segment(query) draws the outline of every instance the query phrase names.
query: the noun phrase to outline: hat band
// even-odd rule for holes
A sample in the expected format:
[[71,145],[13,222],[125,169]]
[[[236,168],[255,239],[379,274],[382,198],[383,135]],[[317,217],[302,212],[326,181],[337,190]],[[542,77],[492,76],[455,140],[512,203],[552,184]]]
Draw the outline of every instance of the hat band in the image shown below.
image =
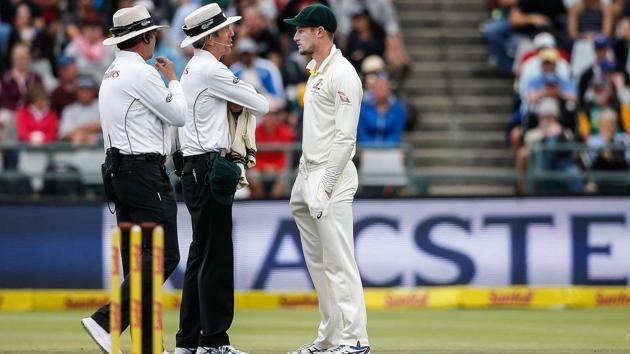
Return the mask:
[[148,18],[137,21],[125,26],[119,26],[110,28],[111,33],[116,37],[124,36],[124,35],[150,27],[154,25],[152,18]]
[[222,13],[220,13],[215,16],[208,19],[189,29],[182,28],[184,32],[187,36],[192,37],[196,36],[202,33],[227,21],[226,16]]

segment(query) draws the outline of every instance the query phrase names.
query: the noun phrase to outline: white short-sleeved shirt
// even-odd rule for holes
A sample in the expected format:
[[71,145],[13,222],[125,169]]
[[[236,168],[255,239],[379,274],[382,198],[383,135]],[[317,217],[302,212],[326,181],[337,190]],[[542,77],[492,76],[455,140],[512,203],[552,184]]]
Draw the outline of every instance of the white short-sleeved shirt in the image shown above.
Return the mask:
[[112,147],[119,148],[122,154],[133,154],[156,153],[163,155],[169,154],[171,149],[171,139],[169,125],[176,126],[183,126],[186,109],[186,103],[181,86],[177,80],[170,81],[167,89],[156,69],[145,62],[138,53],[127,51],[118,51],[115,59],[104,74],[99,93],[99,108],[105,149]]
[[182,86],[184,90],[188,107],[184,129],[179,129],[180,142],[184,156],[189,156],[218,151],[222,149],[229,151],[230,143],[227,115],[227,102],[233,102],[249,110],[254,116],[259,117],[267,113],[269,109],[269,105],[265,97],[257,92],[252,86],[239,79],[222,63],[209,52],[201,49],[195,49],[194,55],[188,63],[181,78]]

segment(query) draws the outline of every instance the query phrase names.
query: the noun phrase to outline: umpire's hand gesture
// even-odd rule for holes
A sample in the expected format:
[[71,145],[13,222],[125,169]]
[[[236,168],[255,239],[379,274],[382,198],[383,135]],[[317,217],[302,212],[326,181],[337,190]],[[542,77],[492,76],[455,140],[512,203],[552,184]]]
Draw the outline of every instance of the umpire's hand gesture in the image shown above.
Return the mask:
[[169,81],[176,80],[177,80],[175,69],[173,63],[168,59],[164,57],[157,57],[156,60],[155,64],[154,64],[157,70],[165,76]]

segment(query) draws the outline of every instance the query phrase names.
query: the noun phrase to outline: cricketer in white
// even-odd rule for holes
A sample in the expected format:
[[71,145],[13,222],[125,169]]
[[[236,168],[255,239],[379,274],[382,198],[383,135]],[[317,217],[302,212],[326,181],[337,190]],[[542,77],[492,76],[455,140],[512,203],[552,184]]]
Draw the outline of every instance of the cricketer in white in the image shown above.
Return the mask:
[[361,82],[353,66],[332,43],[332,34],[337,26],[334,16],[327,7],[318,4],[307,7],[294,19],[286,21],[298,27],[294,39],[301,54],[311,55],[312,59],[307,67],[311,74],[305,90],[303,124],[303,152],[300,162],[299,173],[292,190],[290,204],[294,218],[299,229],[306,263],[318,295],[321,320],[317,337],[312,343],[291,353],[357,353],[366,354],[370,351],[366,326],[367,319],[361,279],[354,255],[352,204],[358,185],[357,171],[351,160],[355,152],[357,128],[363,92]]

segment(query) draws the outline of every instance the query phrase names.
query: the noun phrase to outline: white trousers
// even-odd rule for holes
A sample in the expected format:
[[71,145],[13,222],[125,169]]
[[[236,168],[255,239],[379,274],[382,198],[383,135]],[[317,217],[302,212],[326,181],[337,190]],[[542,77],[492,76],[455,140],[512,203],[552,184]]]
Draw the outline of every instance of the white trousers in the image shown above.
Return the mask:
[[313,169],[301,164],[300,171],[292,190],[290,203],[293,215],[300,232],[305,261],[318,296],[321,321],[319,325],[318,336],[314,343],[319,346],[327,348],[339,345],[356,345],[358,340],[361,346],[369,345],[366,326],[367,318],[362,286],[358,269],[354,255],[353,224],[352,204],[358,185],[357,171],[353,163],[349,162],[332,193],[327,215],[319,219],[315,219],[310,215],[307,202],[316,195],[317,187],[325,170],[322,166]]

